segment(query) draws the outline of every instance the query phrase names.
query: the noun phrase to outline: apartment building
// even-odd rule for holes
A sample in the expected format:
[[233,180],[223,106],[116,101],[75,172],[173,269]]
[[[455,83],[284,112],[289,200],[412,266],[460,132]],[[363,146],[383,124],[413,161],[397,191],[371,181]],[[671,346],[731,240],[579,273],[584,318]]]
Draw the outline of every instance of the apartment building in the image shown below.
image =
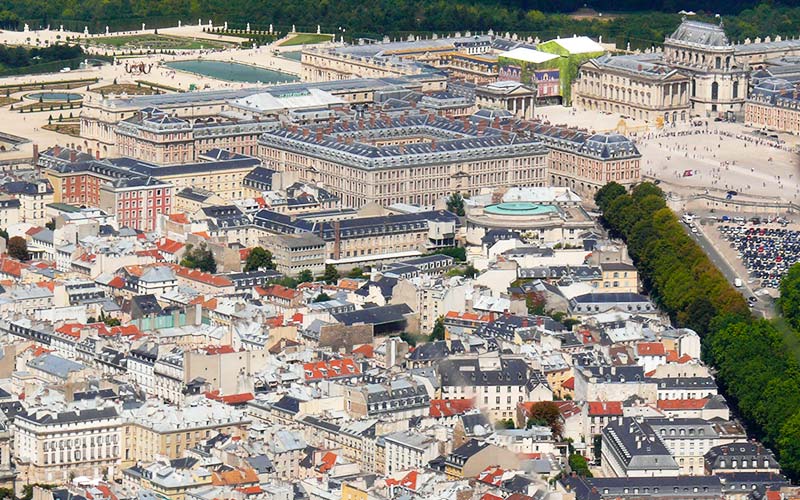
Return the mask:
[[517,406],[520,402],[533,401],[552,400],[552,393],[543,375],[535,371],[520,358],[501,356],[495,353],[480,356],[462,357],[453,357],[443,360],[438,366],[441,389],[441,399],[473,399],[477,407],[482,409],[494,420],[514,418]]
[[244,436],[250,420],[242,411],[210,399],[198,399],[190,401],[180,408],[154,400],[150,400],[137,407],[124,409],[121,415],[121,451],[119,457],[123,468],[130,467],[138,461],[152,461],[159,457],[174,459],[183,457],[185,451],[195,446],[215,433],[221,433],[237,436]]
[[119,460],[122,440],[121,431],[121,417],[114,406],[98,406],[94,407],[54,408],[39,408],[17,413],[14,419],[14,431],[15,437],[14,458],[26,481],[32,483],[56,484],[68,481],[70,477],[83,475],[91,477],[113,476]]

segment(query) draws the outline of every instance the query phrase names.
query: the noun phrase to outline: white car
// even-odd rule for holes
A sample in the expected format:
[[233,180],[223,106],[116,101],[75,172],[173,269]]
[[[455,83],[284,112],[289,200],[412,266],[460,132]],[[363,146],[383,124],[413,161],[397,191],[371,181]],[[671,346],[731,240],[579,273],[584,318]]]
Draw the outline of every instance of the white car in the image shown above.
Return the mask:
[[697,227],[693,227],[695,226],[691,227],[691,232],[696,234],[697,232],[698,234],[698,230]]

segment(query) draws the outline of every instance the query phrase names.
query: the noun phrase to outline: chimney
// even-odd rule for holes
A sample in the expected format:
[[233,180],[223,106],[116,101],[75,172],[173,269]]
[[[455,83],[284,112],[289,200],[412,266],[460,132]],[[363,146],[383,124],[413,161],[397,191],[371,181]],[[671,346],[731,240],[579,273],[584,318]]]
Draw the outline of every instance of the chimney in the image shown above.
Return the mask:
[[89,156],[92,156],[93,152],[92,148],[87,148],[87,152]]
[[337,219],[333,224],[334,232],[334,258],[339,260],[340,256],[340,223]]
[[61,152],[61,148],[59,145],[55,145],[53,148],[53,155],[57,157],[60,153]]
[[71,149],[70,152],[70,163],[74,163],[76,161],[77,157],[76,151],[73,149]]
[[435,140],[432,140],[431,143],[431,148],[434,152],[436,150],[437,144]]
[[97,160],[100,160],[100,151],[98,148],[95,152],[95,156]]
[[323,132],[321,129],[317,129],[319,130],[316,130],[316,140],[317,142],[321,142],[323,138]]
[[523,328],[527,328],[528,326],[528,320],[527,318],[523,318],[521,326]]
[[310,130],[307,128],[303,128],[303,137],[305,138],[309,137],[310,133]]
[[35,167],[38,163],[39,157],[39,148],[38,144],[34,143],[32,147],[32,158],[33,164]]

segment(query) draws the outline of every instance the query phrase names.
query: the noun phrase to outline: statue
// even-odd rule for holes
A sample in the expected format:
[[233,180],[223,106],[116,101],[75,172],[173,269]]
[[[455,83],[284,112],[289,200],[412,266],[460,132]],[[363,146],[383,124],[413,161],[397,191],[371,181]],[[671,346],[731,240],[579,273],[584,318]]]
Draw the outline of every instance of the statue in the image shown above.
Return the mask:
[[295,25],[293,23],[292,28],[292,33],[296,33]]
[[246,26],[246,31],[249,33],[251,29],[249,21]]
[[224,31],[227,31],[228,29],[228,24],[226,20],[224,23]]
[[269,33],[272,34],[273,32],[273,26],[271,23],[269,26]]
[[24,26],[24,32],[28,32],[30,31],[29,26],[27,23]]
[[105,28],[105,34],[108,35],[109,35],[109,28],[107,25]]
[[84,35],[88,36],[89,35],[88,26],[85,26],[84,31]]
[[145,23],[142,23],[142,31],[145,31],[145,25],[146,27]]
[[317,27],[317,29],[316,33],[319,34],[321,33],[321,29],[319,24]]
[[181,20],[178,20],[178,28],[181,28],[181,24],[182,24]]
[[65,31],[63,29],[63,25],[60,25],[59,30],[61,32]]
[[202,22],[201,19],[198,19],[198,27],[201,27],[202,26]]

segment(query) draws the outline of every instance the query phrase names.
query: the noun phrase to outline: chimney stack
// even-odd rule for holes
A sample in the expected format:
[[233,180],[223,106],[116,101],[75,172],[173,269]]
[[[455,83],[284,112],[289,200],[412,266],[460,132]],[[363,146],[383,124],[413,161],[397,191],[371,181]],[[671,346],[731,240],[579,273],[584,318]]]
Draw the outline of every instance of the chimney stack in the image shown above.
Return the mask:
[[77,157],[76,151],[73,149],[71,149],[70,152],[70,163],[74,163],[76,161]]
[[38,144],[34,143],[32,147],[32,158],[33,164],[35,167],[38,163],[39,157],[39,148]]
[[95,152],[95,154],[96,160],[100,160],[100,151],[98,148]]

